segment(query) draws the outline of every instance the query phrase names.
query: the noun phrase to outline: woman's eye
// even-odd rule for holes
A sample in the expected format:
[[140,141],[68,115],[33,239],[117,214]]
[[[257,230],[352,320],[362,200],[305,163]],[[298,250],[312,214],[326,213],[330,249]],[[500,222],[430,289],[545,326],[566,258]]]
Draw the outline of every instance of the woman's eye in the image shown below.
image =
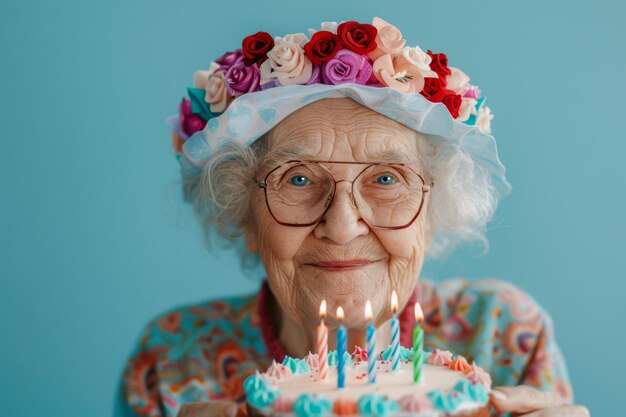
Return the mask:
[[291,177],[290,182],[293,185],[298,186],[302,186],[307,185],[310,183],[309,179],[305,176],[300,175],[296,175],[296,176]]
[[377,183],[383,185],[387,185],[392,184],[395,180],[395,178],[393,176],[389,175],[382,175],[378,177],[376,181]]

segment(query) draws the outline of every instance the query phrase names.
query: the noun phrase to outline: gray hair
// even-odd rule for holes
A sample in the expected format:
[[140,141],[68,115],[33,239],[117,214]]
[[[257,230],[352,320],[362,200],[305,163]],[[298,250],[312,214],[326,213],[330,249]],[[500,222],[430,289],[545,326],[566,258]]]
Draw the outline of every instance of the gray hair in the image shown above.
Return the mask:
[[[497,207],[499,196],[490,179],[490,175],[483,169],[460,147],[446,143],[424,134],[418,134],[418,158],[424,174],[434,179],[434,186],[431,191],[426,224],[432,232],[432,239],[426,255],[434,259],[440,259],[450,254],[460,243],[478,243],[486,254],[489,248],[485,233],[487,224],[492,218]],[[281,156],[269,150],[263,137],[249,147],[229,146],[218,151],[208,159],[199,178],[185,181],[183,189],[185,200],[191,203],[203,229],[206,242],[210,248],[215,237],[213,231],[217,233],[220,246],[234,246],[240,252],[244,266],[257,264],[258,257],[250,255],[243,243],[244,226],[250,218],[250,197],[257,185],[254,179],[265,162]],[[283,155],[287,159],[295,159],[288,155]]]

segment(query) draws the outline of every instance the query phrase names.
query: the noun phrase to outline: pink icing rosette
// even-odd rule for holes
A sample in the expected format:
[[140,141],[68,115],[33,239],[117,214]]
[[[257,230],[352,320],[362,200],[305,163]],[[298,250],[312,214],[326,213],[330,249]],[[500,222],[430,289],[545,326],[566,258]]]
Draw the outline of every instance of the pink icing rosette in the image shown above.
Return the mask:
[[352,358],[355,362],[363,361],[367,361],[368,360],[367,351],[364,349],[360,347],[355,345],[355,350],[352,355],[351,354]]
[[453,355],[450,351],[444,350],[434,349],[431,353],[427,360],[428,364],[438,366],[446,366],[452,361]]
[[272,364],[265,373],[266,376],[272,380],[279,380],[283,379],[292,375],[292,373],[290,369],[280,364],[275,361],[274,360]]
[[309,354],[304,358],[305,362],[312,371],[318,371],[319,369],[319,356],[317,353],[313,353],[309,352]]
[[291,413],[293,410],[293,406],[294,400],[281,395],[276,400],[273,404],[273,409],[275,413]]
[[407,394],[398,400],[400,406],[402,410],[411,413],[421,413],[432,409],[432,405],[430,401],[427,397],[423,395],[411,394]]
[[466,375],[466,378],[474,384],[481,384],[487,388],[491,390],[492,381],[491,376],[485,371],[474,363],[473,363],[470,370]]

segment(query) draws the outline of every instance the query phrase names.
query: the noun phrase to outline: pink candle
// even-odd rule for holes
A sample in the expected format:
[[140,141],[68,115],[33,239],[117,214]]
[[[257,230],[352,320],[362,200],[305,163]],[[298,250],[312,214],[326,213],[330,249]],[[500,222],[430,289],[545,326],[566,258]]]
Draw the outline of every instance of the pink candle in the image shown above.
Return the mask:
[[327,378],[328,370],[328,327],[324,324],[324,319],[326,315],[326,301],[322,300],[320,307],[319,314],[321,319],[320,324],[317,329],[317,350],[319,357],[319,377],[323,380]]

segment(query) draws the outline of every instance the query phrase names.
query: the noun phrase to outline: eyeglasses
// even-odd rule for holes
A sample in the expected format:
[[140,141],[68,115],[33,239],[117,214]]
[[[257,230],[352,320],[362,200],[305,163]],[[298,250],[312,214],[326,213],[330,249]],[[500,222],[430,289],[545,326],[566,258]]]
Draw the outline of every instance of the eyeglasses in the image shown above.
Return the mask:
[[262,181],[256,179],[257,185],[263,189],[268,210],[276,222],[284,226],[304,227],[316,224],[323,218],[334,200],[337,184],[341,182],[350,182],[346,179],[338,180],[325,165],[336,164],[366,165],[364,169],[351,181],[351,200],[365,222],[371,227],[385,229],[401,229],[409,226],[417,219],[424,203],[425,195],[435,183],[426,184],[424,178],[408,165],[400,163],[380,163],[336,161],[291,160],[272,169]]

